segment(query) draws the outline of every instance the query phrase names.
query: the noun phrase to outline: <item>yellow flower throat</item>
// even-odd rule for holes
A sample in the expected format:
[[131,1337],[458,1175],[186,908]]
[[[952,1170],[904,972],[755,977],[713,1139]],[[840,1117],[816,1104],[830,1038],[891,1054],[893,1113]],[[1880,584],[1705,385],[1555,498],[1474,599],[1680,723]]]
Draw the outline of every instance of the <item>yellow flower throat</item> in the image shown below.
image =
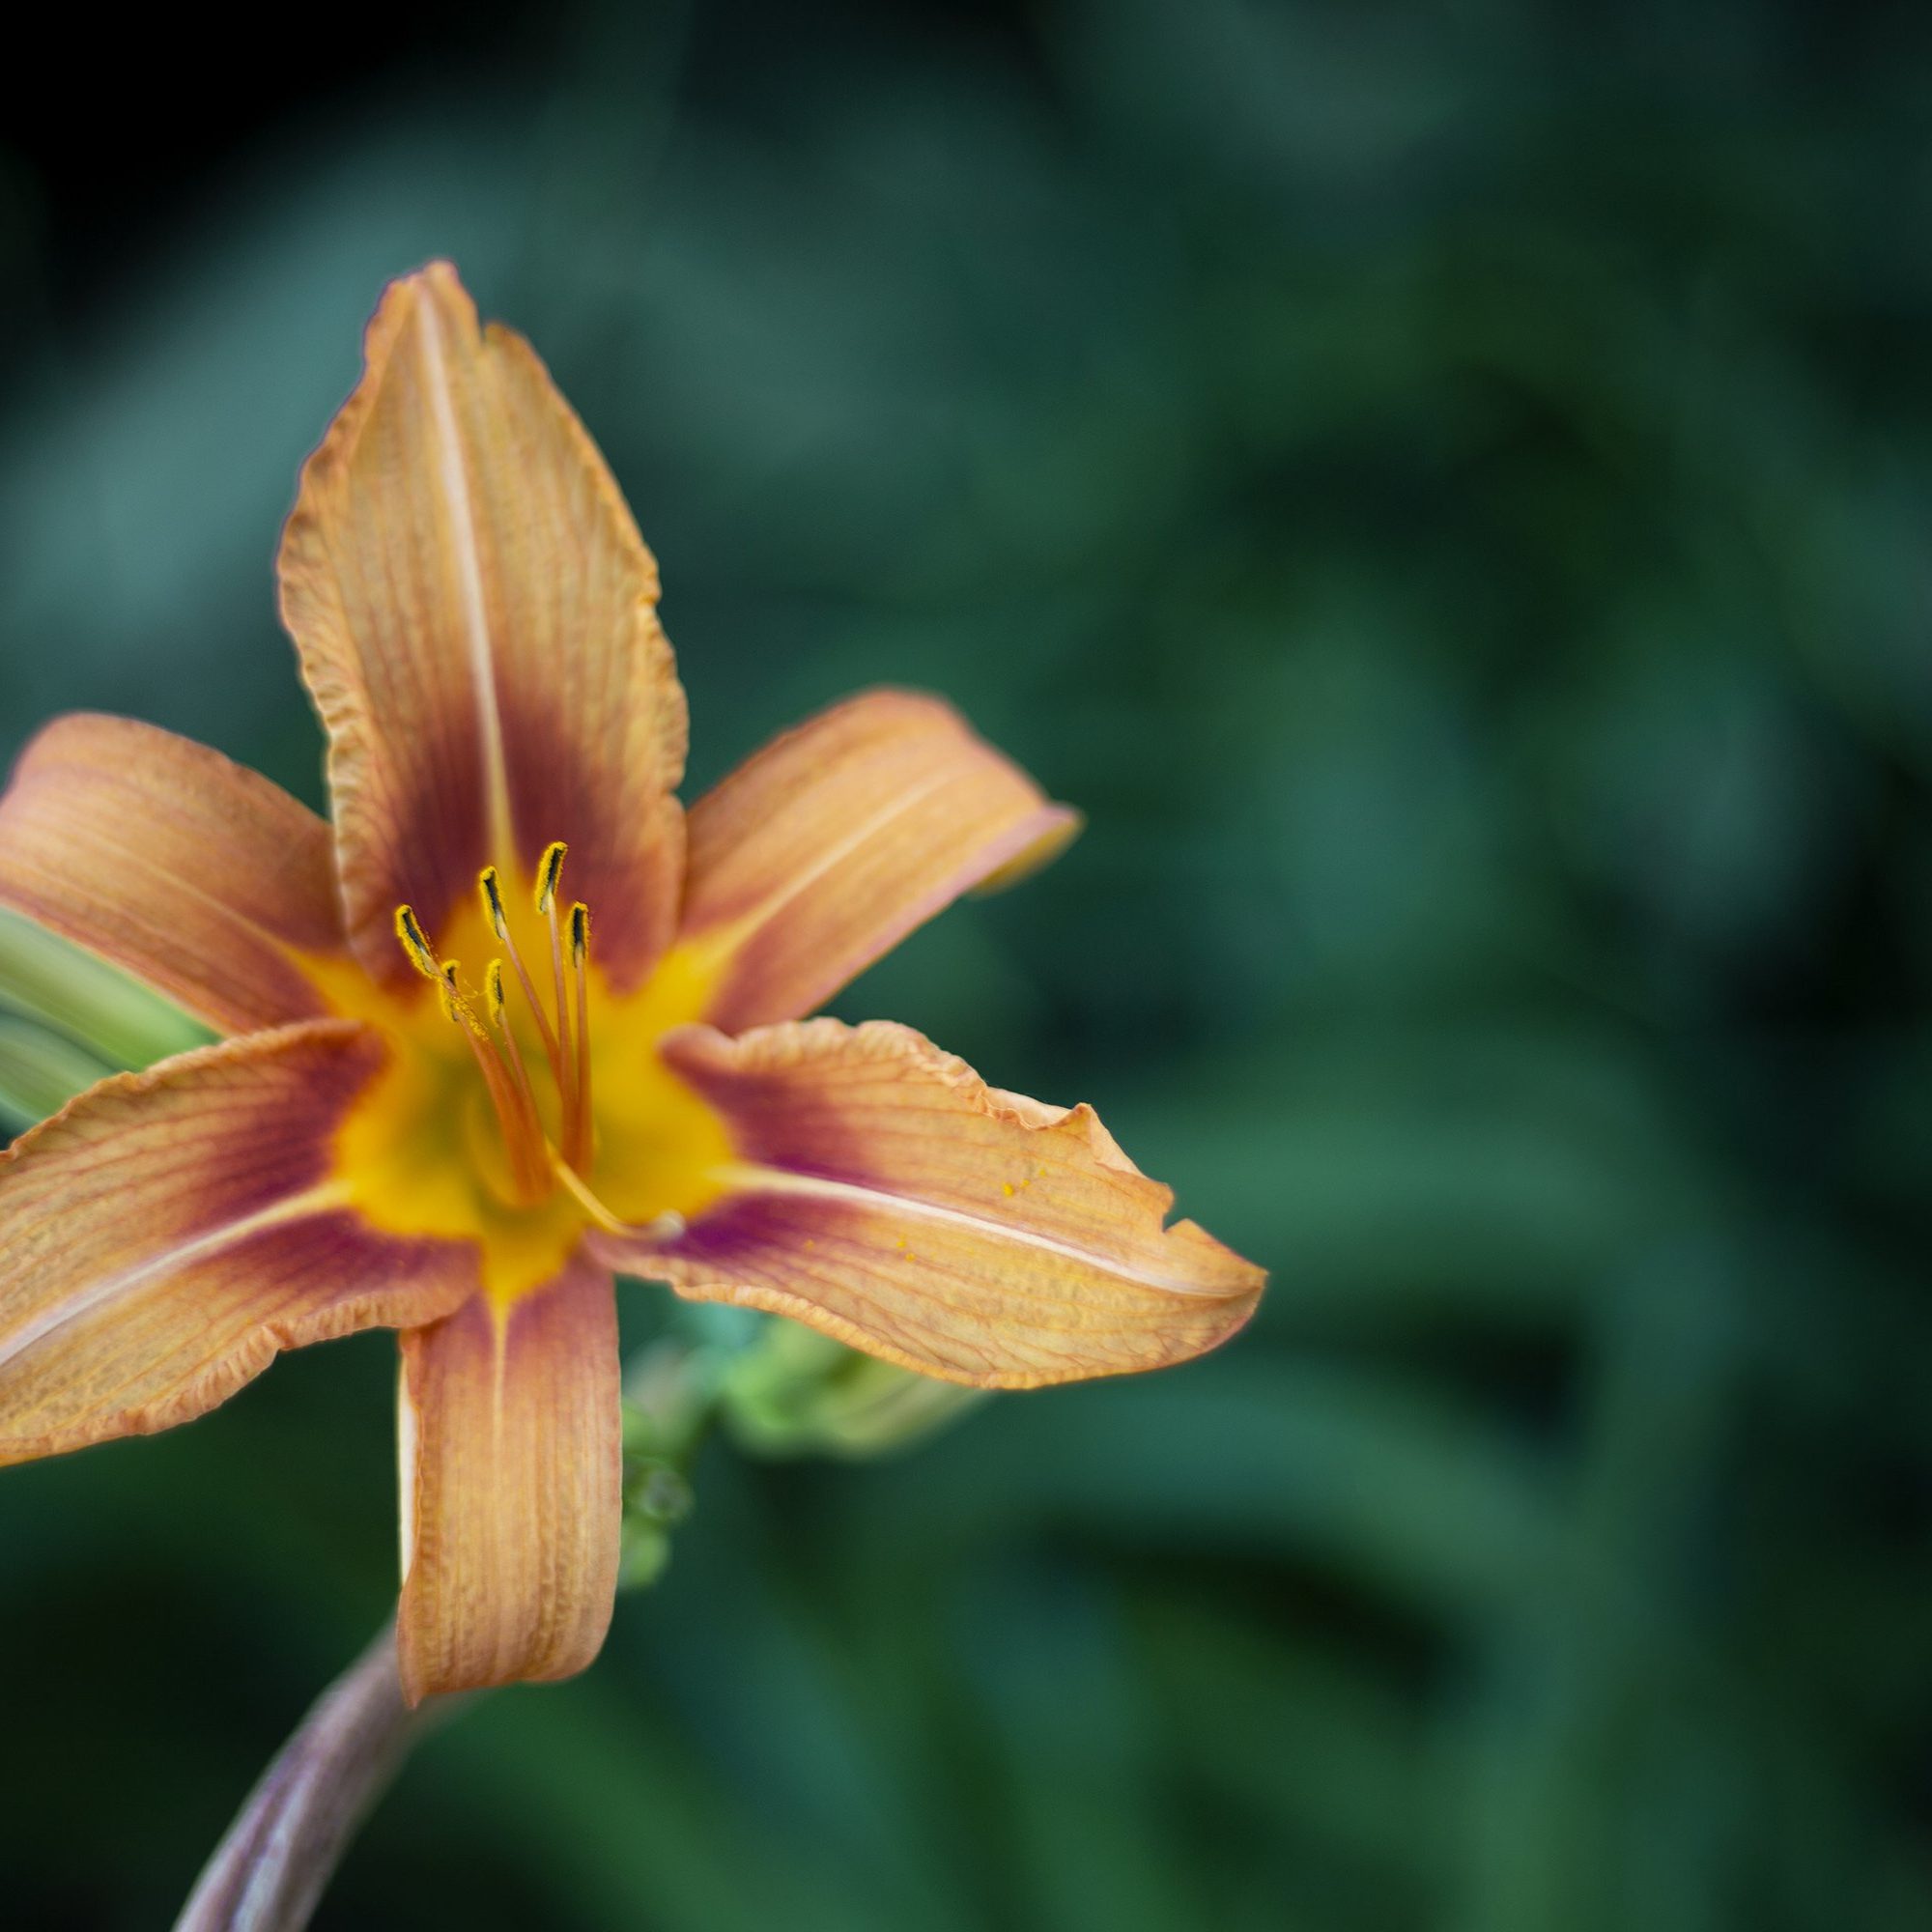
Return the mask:
[[661,1064],[656,1048],[665,1032],[701,1015],[715,972],[692,948],[674,949],[637,990],[617,995],[592,957],[590,910],[580,900],[564,910],[558,894],[566,847],[559,841],[544,850],[530,898],[506,901],[496,866],[482,869],[475,905],[451,917],[454,937],[491,954],[480,977],[469,977],[451,949],[441,952],[409,904],[394,913],[398,944],[436,995],[399,993],[339,967],[323,975],[338,1009],[380,1025],[397,1050],[356,1103],[338,1137],[335,1171],[352,1206],[387,1232],[479,1241],[485,1288],[504,1302],[556,1273],[590,1223],[611,1228],[672,1227],[718,1197],[732,1150],[721,1119]]

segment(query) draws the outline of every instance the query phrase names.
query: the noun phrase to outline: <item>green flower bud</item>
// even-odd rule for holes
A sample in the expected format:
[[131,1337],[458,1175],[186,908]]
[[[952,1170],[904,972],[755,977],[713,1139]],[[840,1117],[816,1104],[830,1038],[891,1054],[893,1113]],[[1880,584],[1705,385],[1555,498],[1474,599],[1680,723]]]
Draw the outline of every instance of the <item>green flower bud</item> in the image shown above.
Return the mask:
[[858,1352],[799,1324],[774,1320],[754,1345],[726,1363],[720,1393],[722,1415],[735,1441],[749,1453],[774,1457],[820,1455],[861,1460],[908,1448],[963,1415],[988,1393],[938,1380]]

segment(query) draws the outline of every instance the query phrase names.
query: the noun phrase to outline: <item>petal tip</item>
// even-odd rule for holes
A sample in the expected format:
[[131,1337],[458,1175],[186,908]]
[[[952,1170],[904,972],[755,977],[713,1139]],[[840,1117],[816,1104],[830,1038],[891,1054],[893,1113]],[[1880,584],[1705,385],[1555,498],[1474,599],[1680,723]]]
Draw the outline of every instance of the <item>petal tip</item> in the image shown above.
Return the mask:
[[982,897],[1001,893],[1022,882],[1058,860],[1086,828],[1086,815],[1076,808],[1054,802],[1043,807],[1032,824],[1028,838],[1017,852],[986,875],[971,891],[971,896]]

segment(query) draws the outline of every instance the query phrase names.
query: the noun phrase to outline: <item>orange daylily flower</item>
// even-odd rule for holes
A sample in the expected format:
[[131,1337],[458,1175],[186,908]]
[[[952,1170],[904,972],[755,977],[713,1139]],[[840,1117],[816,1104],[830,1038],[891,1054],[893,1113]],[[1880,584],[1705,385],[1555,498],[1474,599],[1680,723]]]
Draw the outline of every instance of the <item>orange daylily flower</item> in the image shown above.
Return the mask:
[[377,1324],[400,1329],[403,1553],[398,1649],[407,1695],[574,1673],[595,1657],[611,1615],[621,1520],[619,1373],[612,1270],[667,1281],[679,1294],[779,1312],[914,1371],[1006,1389],[1164,1366],[1212,1348],[1248,1318],[1264,1277],[1189,1222],[1164,1225],[1172,1195],[1135,1169],[1094,1116],[1000,1092],[905,1027],[801,1018],[961,892],[1014,876],[1058,849],[1077,823],[936,699],[888,690],[859,695],[775,741],[684,814],[685,702],[657,615],[658,571],[597,451],[523,338],[478,319],[452,269],[440,263],[390,286],[367,332],[364,376],[305,468],[278,559],[282,612],[327,731],[333,826],[215,752],[137,722],[84,714],[56,720],[25,750],[0,806],[0,899],[156,986],[222,1035],[218,1043],[99,1084],[16,1143],[0,1165],[0,1463],[183,1422],[226,1399],[282,1350]]

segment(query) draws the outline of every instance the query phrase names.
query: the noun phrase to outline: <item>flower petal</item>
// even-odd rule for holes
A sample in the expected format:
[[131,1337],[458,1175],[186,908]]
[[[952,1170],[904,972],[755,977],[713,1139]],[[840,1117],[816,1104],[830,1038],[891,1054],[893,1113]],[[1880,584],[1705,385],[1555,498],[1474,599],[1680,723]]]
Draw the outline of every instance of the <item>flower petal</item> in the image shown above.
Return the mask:
[[910,1029],[879,1022],[854,1028],[824,1019],[757,1030],[734,1041],[707,1027],[683,1028],[666,1040],[665,1061],[725,1119],[742,1164],[731,1173],[732,1191],[673,1238],[593,1236],[594,1251],[624,1271],[667,1280],[686,1297],[735,1302],[789,1315],[857,1348],[943,1378],[980,1386],[1024,1387],[1162,1366],[1205,1351],[1236,1331],[1252,1311],[1266,1277],[1188,1221],[1163,1227],[1172,1192],[1138,1172],[1086,1106],[1060,1110],[1002,1094]]
[[1078,813],[1049,802],[1021,771],[979,738],[950,706],[923,695],[886,690],[866,693],[818,715],[762,749],[695,806],[690,816],[688,873],[681,937],[724,953],[722,975],[705,1017],[728,1031],[806,1014],[965,890],[1012,877],[1052,856],[1078,830]]
[[0,1155],[0,1463],[53,1454],[117,1435],[155,1432],[211,1409],[261,1371],[277,1351],[371,1326],[436,1321],[473,1289],[476,1262],[467,1247],[382,1236],[332,1203],[327,1184],[332,1132],[350,1102],[382,1063],[380,1037],[350,1021],[322,1019],[209,1047],[98,1084]]
[[404,1694],[412,1705],[428,1694],[518,1681],[564,1678],[587,1666],[601,1647],[613,1606],[622,1514],[620,1379],[613,1289],[607,1269],[577,1262],[550,1283],[508,1301],[480,1293],[437,1326],[403,1336],[402,1447],[405,1577],[397,1620]]
[[674,797],[686,747],[686,705],[656,613],[657,568],[598,452],[525,340],[496,325],[479,332],[475,307],[447,263],[391,284],[366,332],[364,377],[306,467],[279,557],[282,612],[329,736],[328,768],[351,939],[369,970],[384,980],[409,975],[389,926],[396,904],[411,901],[434,932],[456,905],[470,903],[481,866],[531,868],[551,839],[570,842],[570,894],[593,905],[600,963],[620,988],[637,983],[670,936],[682,864],[682,819]]
[[48,724],[23,751],[0,806],[0,901],[123,967],[223,1032],[240,1033],[325,1012],[327,1003],[298,958],[341,952],[342,934],[327,824],[267,779],[186,738],[128,719],[76,713]]

